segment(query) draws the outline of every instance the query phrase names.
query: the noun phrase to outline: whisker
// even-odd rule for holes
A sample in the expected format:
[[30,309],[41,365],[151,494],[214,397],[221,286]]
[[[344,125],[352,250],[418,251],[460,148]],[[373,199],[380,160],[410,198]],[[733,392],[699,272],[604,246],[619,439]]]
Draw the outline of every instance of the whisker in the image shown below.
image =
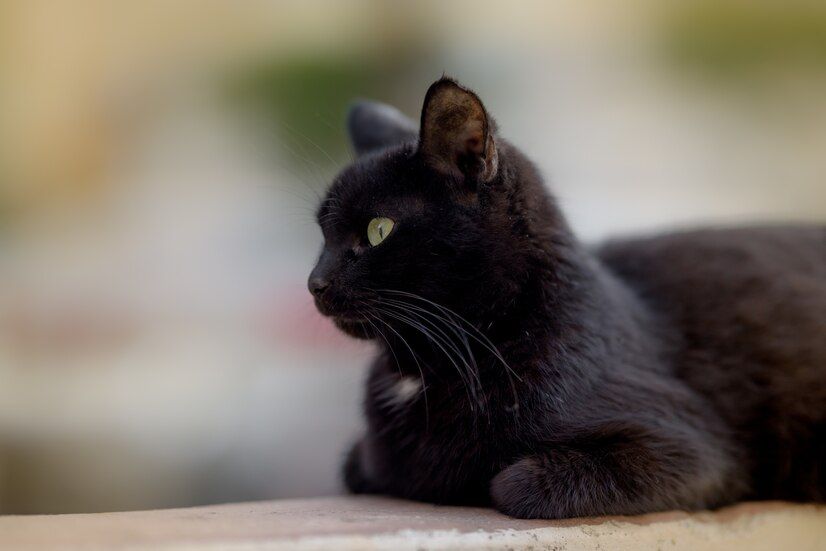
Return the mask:
[[[511,374],[521,381],[521,377],[510,367],[499,351],[489,338],[476,327],[460,315],[447,307],[436,303],[413,293],[388,289],[380,289],[381,292],[395,293],[401,295],[408,296],[425,302],[444,312],[445,314],[454,316],[472,329],[475,333],[467,333],[470,337],[475,339],[480,344],[488,349],[508,370]],[[479,334],[478,338],[475,334]]]
[[512,377],[514,377],[521,382],[522,378],[511,368],[498,349],[488,337],[475,326],[459,314],[447,307],[434,302],[414,293],[390,289],[378,289],[377,292],[394,294],[398,296],[409,297],[424,302],[436,308],[446,316],[452,318],[455,316],[474,332],[470,332],[462,328],[469,336],[494,355],[505,368],[511,390],[513,397],[513,408],[518,407],[518,394]]
[[424,372],[418,359],[415,353],[408,343],[406,339],[388,323],[379,317],[375,317],[376,320],[382,323],[391,331],[398,336],[401,341],[403,342],[410,352],[418,369],[422,385],[422,389],[424,397],[426,417],[426,427],[429,427],[429,408],[427,394],[426,390],[427,386],[424,376]]
[[290,131],[298,135],[324,155],[328,159],[332,165],[336,165],[336,162],[328,152],[313,140],[303,133],[286,123],[281,124]]
[[382,310],[383,314],[402,322],[417,330],[440,349],[454,366],[461,378],[472,407],[472,403],[478,403],[475,389],[468,383],[467,374],[459,365],[453,357],[442,344],[441,340],[420,323],[413,319],[402,315],[396,312],[391,312],[386,310]]
[[413,314],[412,310],[421,314],[426,314],[443,323],[461,340],[464,345],[472,364],[476,367],[476,362],[471,348],[467,340],[466,331],[453,320],[444,316],[441,316],[431,311],[404,301],[384,297],[380,300],[385,304],[390,305],[394,305],[405,308],[409,313]]
[[374,317],[367,312],[361,311],[359,313],[364,316],[366,321],[373,328],[377,335],[378,335],[383,339],[391,353],[396,363],[398,372],[400,376],[403,376],[401,365],[395,351],[389,341],[383,333],[373,321]]
[[[470,359],[465,356],[449,335],[435,323],[415,311],[422,309],[413,305],[391,299],[381,299],[381,304],[392,307],[402,309],[406,315],[413,316],[421,322],[425,323],[440,335],[440,341],[451,349],[456,356],[467,367],[467,371],[473,382],[482,394],[482,398],[486,399],[476,363],[475,358],[465,338],[463,339]],[[461,339],[463,337],[448,320],[435,315],[435,319],[444,323],[455,335]],[[475,387],[473,391],[477,404],[480,409],[485,409],[484,405],[480,399]],[[425,335],[432,339],[432,334]],[[446,350],[444,354],[449,355]]]

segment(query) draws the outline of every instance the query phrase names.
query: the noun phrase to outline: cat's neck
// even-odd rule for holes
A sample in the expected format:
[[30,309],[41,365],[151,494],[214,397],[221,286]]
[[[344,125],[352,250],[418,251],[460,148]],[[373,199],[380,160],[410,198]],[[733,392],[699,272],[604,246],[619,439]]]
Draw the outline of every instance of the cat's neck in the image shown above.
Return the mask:
[[654,317],[635,292],[603,265],[593,252],[578,240],[532,165],[517,152],[512,167],[512,177],[520,179],[520,183],[509,197],[512,211],[520,212],[524,225],[519,234],[524,234],[527,275],[514,293],[489,313],[490,319],[482,321],[488,335],[516,370],[529,370],[538,362],[570,366],[588,364],[600,367],[621,362],[656,362],[663,346],[662,334]]
[[[556,363],[560,366],[587,363],[598,367],[617,362],[634,354],[656,355],[660,345],[655,334],[655,320],[636,294],[604,267],[594,255],[575,240],[571,240],[561,252],[558,245],[553,254],[555,259],[546,265],[538,265],[525,284],[513,299],[511,307],[500,310],[487,325],[487,334],[510,363],[517,369],[530,370],[537,362]],[[623,344],[633,344],[634,350],[623,349]]]

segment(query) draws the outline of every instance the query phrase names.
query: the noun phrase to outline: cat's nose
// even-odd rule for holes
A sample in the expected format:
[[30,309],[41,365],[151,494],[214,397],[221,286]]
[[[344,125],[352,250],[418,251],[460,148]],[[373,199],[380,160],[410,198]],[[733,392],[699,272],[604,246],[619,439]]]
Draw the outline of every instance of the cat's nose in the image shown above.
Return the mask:
[[324,278],[316,276],[311,276],[308,281],[308,289],[314,296],[319,297],[328,289],[330,285],[328,280]]
[[329,289],[332,280],[337,258],[333,252],[326,248],[322,252],[316,265],[311,272],[308,278],[308,288],[312,295],[318,299]]

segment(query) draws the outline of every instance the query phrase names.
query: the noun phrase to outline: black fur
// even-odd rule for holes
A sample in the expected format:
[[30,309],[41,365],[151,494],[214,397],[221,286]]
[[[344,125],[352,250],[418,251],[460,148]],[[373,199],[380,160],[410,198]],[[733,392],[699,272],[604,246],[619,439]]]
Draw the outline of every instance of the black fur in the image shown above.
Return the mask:
[[[409,122],[383,134],[394,138],[379,149],[372,141],[364,154],[336,178],[318,213],[326,244],[309,282],[319,309],[350,335],[377,340],[380,351],[370,370],[366,397],[367,433],[349,452],[343,473],[352,492],[384,493],[440,503],[491,504],[510,516],[555,518],[713,507],[744,499],[825,500],[826,484],[826,226],[707,230],[610,243],[593,252],[577,241],[529,160],[499,136],[477,96],[448,79],[441,79],[427,93],[418,141],[409,137]],[[364,234],[371,217],[391,217],[396,225],[384,242],[371,248]],[[375,135],[351,122],[354,137]]]

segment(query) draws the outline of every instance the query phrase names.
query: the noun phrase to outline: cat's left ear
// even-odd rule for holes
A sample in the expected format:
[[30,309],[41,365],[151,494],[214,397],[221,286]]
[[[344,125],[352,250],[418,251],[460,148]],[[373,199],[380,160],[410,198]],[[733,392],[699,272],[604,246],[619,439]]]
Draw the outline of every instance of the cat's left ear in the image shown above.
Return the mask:
[[425,160],[432,168],[461,182],[473,185],[493,180],[498,168],[498,158],[493,133],[493,125],[481,101],[476,94],[448,78],[443,78],[430,86],[423,105],[419,140],[419,150]]
[[359,101],[351,106],[347,118],[347,126],[352,145],[357,155],[361,155],[403,143],[415,141],[417,134],[417,129],[415,123],[395,108],[382,103],[369,101]]

